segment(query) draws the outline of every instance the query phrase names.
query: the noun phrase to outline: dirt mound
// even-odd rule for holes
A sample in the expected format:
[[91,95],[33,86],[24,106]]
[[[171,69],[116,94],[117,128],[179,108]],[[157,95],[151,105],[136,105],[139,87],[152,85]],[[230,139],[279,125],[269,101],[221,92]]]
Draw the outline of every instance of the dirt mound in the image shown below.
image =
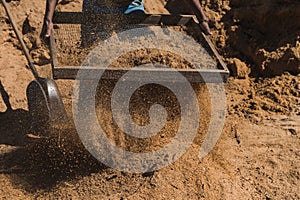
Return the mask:
[[254,75],[261,75],[268,76],[279,75],[286,71],[295,74],[300,73],[300,3],[296,0],[280,0],[272,1],[260,0],[251,2],[247,1],[234,0],[236,1],[217,1],[207,3],[206,8],[210,18],[214,20],[214,26],[217,30],[217,34],[213,36],[215,42],[225,57],[237,57],[251,65],[252,71]]
[[298,116],[300,113],[300,76],[291,76],[287,73],[282,75],[275,78],[243,79],[244,80],[232,79],[229,80],[228,88],[228,92],[235,94],[233,98],[228,99],[229,103],[228,110],[230,114],[236,114],[243,117],[253,120],[254,122],[258,122],[272,113],[278,113],[287,114],[296,113]]

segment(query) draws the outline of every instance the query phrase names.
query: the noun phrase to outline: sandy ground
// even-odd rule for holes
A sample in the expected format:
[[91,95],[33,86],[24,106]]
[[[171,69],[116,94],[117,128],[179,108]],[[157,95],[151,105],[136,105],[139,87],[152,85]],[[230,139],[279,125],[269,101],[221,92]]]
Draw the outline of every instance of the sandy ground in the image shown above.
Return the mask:
[[[214,32],[212,39],[233,74],[226,85],[227,103],[227,116],[222,135],[212,152],[206,158],[199,160],[198,155],[205,130],[200,130],[188,151],[176,162],[151,174],[134,174],[118,171],[104,166],[87,153],[77,139],[75,130],[71,125],[63,130],[56,130],[55,137],[45,139],[37,137],[30,131],[30,119],[27,106],[26,88],[33,77],[26,67],[26,61],[2,7],[0,5],[0,88],[2,96],[0,100],[0,199],[208,199],[299,199],[300,175],[299,171],[300,161],[300,80],[299,71],[300,55],[299,3],[295,0],[270,2],[262,0],[251,3],[247,1],[223,1],[205,1],[204,6],[211,21],[211,26]],[[27,45],[41,74],[48,77],[50,58],[49,53],[38,37],[42,23],[44,1],[32,2],[28,0],[19,0],[9,4],[18,25],[22,30]],[[71,110],[72,81],[59,80],[58,84],[69,115]],[[157,0],[146,6],[149,13],[168,13],[164,6],[175,9],[172,1]],[[61,1],[58,10],[81,11],[81,1]],[[201,88],[196,93],[203,98]],[[109,114],[104,119],[110,119]],[[274,19],[278,23],[271,23]]]

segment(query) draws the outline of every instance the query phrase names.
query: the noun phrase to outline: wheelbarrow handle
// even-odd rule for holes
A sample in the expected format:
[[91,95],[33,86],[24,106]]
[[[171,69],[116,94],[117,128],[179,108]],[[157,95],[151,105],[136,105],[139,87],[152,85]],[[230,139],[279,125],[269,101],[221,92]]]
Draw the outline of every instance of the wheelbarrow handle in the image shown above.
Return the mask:
[[16,35],[22,47],[24,53],[28,62],[29,67],[33,74],[36,79],[40,77],[39,76],[37,71],[35,67],[31,57],[29,53],[28,49],[25,44],[20,34],[13,18],[9,9],[8,8],[7,3],[6,5],[6,0],[1,0],[5,10],[13,28]]

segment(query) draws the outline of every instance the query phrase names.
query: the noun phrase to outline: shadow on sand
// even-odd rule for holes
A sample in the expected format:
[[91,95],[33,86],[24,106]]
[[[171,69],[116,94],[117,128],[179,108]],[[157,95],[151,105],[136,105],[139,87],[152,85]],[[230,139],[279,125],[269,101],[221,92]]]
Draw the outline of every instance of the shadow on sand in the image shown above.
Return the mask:
[[[3,100],[7,107],[7,111],[0,113],[0,174],[7,176],[11,179],[11,183],[17,188],[21,188],[28,192],[33,193],[39,190],[49,190],[57,185],[58,183],[94,173],[103,171],[106,167],[93,158],[84,148],[78,140],[76,132],[71,128],[60,130],[53,129],[52,137],[41,137],[31,134],[30,127],[30,114],[27,110],[19,109],[13,110],[10,103],[8,95],[0,81],[0,90]],[[70,140],[57,137],[59,135],[68,135],[72,133]]]

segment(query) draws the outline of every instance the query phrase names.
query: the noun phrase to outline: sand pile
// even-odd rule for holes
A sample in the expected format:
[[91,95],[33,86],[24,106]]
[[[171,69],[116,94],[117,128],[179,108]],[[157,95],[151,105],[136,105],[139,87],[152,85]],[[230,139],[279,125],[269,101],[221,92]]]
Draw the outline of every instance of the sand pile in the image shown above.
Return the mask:
[[[0,183],[0,198],[15,199],[39,199],[52,198],[67,199],[71,198],[84,199],[215,199],[299,199],[298,189],[299,177],[299,102],[300,94],[299,75],[289,75],[299,73],[299,2],[295,0],[258,0],[254,1],[236,0],[202,1],[214,32],[212,39],[221,54],[226,60],[234,75],[242,79],[230,79],[227,86],[228,114],[223,133],[217,145],[208,157],[198,160],[199,149],[206,131],[210,112],[205,87],[194,85],[201,111],[201,127],[190,149],[177,162],[152,174],[130,174],[107,168],[93,158],[83,147],[76,136],[76,132],[72,125],[63,130],[57,130],[55,137],[48,140],[28,138],[30,117],[27,109],[26,88],[32,77],[25,67],[26,62],[1,5],[0,8],[0,69],[1,89],[7,92],[13,109],[21,108],[7,113],[5,104],[0,97]],[[172,139],[177,128],[179,109],[173,95],[164,88],[149,86],[144,87],[135,93],[132,103],[130,113],[138,124],[149,124],[148,108],[155,103],[161,103],[171,111],[168,116],[168,123],[164,130],[149,140],[133,140],[119,130],[112,117],[111,111],[108,106],[114,84],[103,81],[104,87],[99,87],[96,105],[100,122],[109,134],[109,138],[125,149],[138,152],[156,149],[167,143]],[[49,76],[50,59],[47,47],[43,45],[39,38],[45,1],[14,0],[9,5],[24,35],[24,39],[40,71]],[[182,1],[146,0],[147,12],[158,13],[176,12],[183,9]],[[71,109],[72,81],[57,81],[69,115],[72,116]],[[81,11],[82,0],[60,0],[57,9],[61,11]],[[167,62],[173,55],[150,52],[156,62]],[[294,111],[295,117],[277,115],[290,113]],[[139,52],[142,56],[150,54],[145,49]],[[274,78],[260,78],[259,76],[272,76],[282,74]],[[134,53],[128,57],[133,62]],[[150,60],[145,56],[145,63]],[[244,118],[251,119],[252,124]],[[189,65],[178,59],[184,65]],[[19,147],[25,144],[27,148]]]
[[300,5],[298,0],[282,0],[270,1],[260,0],[252,2],[236,0],[238,1],[208,1],[206,4],[206,9],[213,24],[216,29],[214,39],[216,44],[225,57],[236,57],[245,62],[251,67],[253,74],[258,75],[272,76],[281,74],[286,71],[297,75],[300,71]]

